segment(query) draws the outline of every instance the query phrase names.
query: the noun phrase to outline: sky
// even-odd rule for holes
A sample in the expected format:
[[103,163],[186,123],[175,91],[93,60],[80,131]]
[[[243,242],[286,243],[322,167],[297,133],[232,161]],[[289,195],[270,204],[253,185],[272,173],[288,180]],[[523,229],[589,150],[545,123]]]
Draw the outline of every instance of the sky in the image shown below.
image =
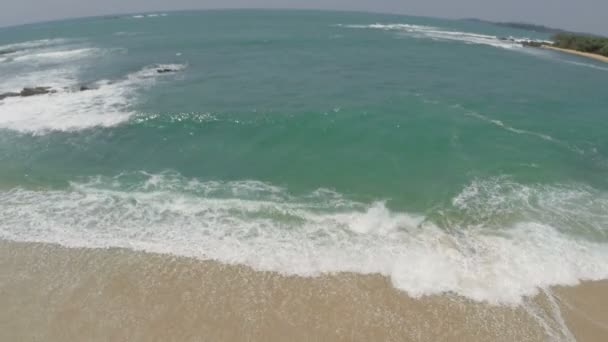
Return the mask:
[[180,10],[190,9],[241,8],[283,8],[322,9],[368,11],[423,16],[451,18],[466,18],[475,17],[488,20],[526,22],[545,25],[569,30],[608,35],[608,0],[2,0],[0,15],[0,27],[34,22],[76,17],[139,12]]

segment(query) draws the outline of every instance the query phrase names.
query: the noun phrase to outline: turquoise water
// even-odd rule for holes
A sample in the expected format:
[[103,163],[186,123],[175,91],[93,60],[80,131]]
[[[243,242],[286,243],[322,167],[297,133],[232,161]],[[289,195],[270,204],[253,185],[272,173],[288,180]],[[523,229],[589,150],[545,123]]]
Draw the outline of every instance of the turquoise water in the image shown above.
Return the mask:
[[[608,64],[519,45],[499,37],[546,40],[546,35],[471,22],[373,14],[305,11],[209,11],[81,19],[0,29],[0,94],[30,86],[51,86],[55,94],[0,99],[0,239],[51,242],[77,247],[124,247],[245,264],[261,269],[306,275],[342,271],[386,274],[397,287],[413,295],[448,292],[494,302],[515,302],[542,287],[608,277]],[[171,73],[157,73],[158,67],[176,69]],[[84,85],[94,89],[78,91]]]

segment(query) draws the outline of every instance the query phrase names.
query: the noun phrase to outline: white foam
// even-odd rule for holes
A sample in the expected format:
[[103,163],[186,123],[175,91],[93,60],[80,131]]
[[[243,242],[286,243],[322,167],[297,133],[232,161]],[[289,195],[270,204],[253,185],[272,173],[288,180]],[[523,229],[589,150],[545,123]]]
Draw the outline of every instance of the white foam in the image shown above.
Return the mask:
[[56,90],[61,90],[65,87],[71,87],[77,85],[77,68],[70,65],[69,67],[55,68],[48,70],[39,70],[7,77],[0,81],[0,93],[11,92],[18,92],[27,87],[45,86],[50,87]]
[[431,26],[427,26],[404,24],[383,24],[377,23],[369,25],[342,25],[343,27],[365,29],[364,28],[398,32],[412,37],[421,38],[426,38],[435,40],[454,41],[459,41],[468,44],[475,44],[486,45],[508,49],[517,49],[522,47],[521,42],[532,40],[524,37],[520,38],[509,37],[508,39],[502,40],[497,36],[466,32],[447,30]]
[[[0,192],[0,239],[57,243],[72,247],[120,247],[249,265],[257,269],[309,276],[330,272],[378,273],[390,277],[394,285],[415,297],[450,292],[476,300],[499,304],[520,304],[523,297],[536,294],[539,289],[554,285],[575,285],[581,280],[607,279],[608,275],[608,244],[591,241],[566,231],[571,217],[605,232],[606,212],[588,210],[589,204],[599,210],[608,208],[607,196],[582,187],[558,187],[526,186],[502,179],[474,182],[455,197],[453,206],[445,210],[455,212],[446,227],[421,215],[390,211],[382,202],[368,204],[353,202],[333,191],[319,190],[309,194],[294,196],[284,189],[257,181],[223,182],[202,182],[170,174],[124,174],[113,178],[98,177],[85,182],[73,183],[69,189],[39,191],[20,189]],[[538,209],[551,208],[555,221],[548,221],[534,212]],[[505,213],[525,213],[509,221]],[[473,217],[473,222],[456,219],[461,216]],[[491,215],[503,221],[486,220]]]
[[[36,66],[47,64],[59,64],[63,62],[70,62],[104,54],[105,50],[83,46],[76,44],[72,41],[64,39],[49,39],[47,40],[42,40],[18,43],[2,46],[0,47],[0,51],[4,51],[8,52],[1,55],[0,62],[5,63],[18,63],[31,69],[33,63]],[[11,64],[10,68],[15,68]]]
[[[185,65],[160,65],[145,68],[137,72],[130,74],[124,79],[114,82],[103,80],[90,85],[91,90],[83,91],[74,90],[76,75],[68,73],[49,84],[57,89],[56,93],[28,97],[10,97],[0,101],[0,128],[9,129],[27,133],[42,134],[51,131],[73,131],[95,127],[107,127],[117,125],[127,121],[134,113],[131,108],[137,91],[142,88],[154,84],[156,78],[162,76],[155,70],[169,67],[176,70],[183,69]],[[25,79],[30,83],[34,82],[34,77],[38,77],[40,81],[45,81],[57,75],[59,69],[46,70],[14,79],[2,87],[10,87],[14,89],[18,81]],[[42,86],[47,84],[36,82],[35,84]]]
[[62,44],[68,41],[68,40],[60,38],[55,39],[46,39],[30,41],[9,44],[0,46],[0,51],[17,51],[30,49],[37,48],[46,47],[54,45]]
[[165,13],[160,13],[162,14],[155,13],[152,13],[148,14],[142,14],[132,15],[131,17],[135,19],[150,18],[165,17],[168,15]]
[[121,31],[113,33],[114,36],[135,36],[141,33],[135,32],[124,31]]
[[599,66],[595,64],[590,63],[578,62],[570,60],[566,60],[567,63],[574,65],[590,68],[598,70],[607,71],[608,71],[608,68]]
[[150,67],[145,68],[135,73],[128,75],[128,78],[132,80],[136,80],[144,78],[154,78],[159,76],[159,72],[156,70],[163,69],[169,69],[177,72],[182,71],[188,67],[184,64],[157,64]]
[[73,49],[61,50],[45,50],[13,57],[13,61],[20,62],[36,62],[40,63],[49,62],[58,62],[68,60],[85,58],[90,56],[99,55],[102,51],[98,49],[94,48],[71,48]]

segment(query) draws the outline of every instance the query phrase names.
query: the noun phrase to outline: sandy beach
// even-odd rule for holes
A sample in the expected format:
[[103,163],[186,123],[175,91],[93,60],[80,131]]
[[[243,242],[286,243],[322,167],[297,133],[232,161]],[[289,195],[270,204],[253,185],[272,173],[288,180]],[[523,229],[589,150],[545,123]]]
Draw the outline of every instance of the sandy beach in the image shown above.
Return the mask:
[[571,54],[585,57],[608,63],[608,57],[603,56],[601,55],[583,52],[578,51],[574,50],[559,48],[551,46],[545,45],[543,45],[542,48],[558,51]]
[[1,241],[0,249],[0,340],[7,341],[260,341],[454,341],[557,341],[561,340],[604,341],[608,333],[608,282],[587,283],[573,288],[557,288],[527,300],[520,306],[496,306],[471,301],[451,295],[432,296],[415,299],[393,288],[386,278],[373,275],[339,274],[311,278],[289,277],[274,273],[258,272],[246,267],[224,265],[214,262],[114,249],[71,249],[45,244],[20,243]]

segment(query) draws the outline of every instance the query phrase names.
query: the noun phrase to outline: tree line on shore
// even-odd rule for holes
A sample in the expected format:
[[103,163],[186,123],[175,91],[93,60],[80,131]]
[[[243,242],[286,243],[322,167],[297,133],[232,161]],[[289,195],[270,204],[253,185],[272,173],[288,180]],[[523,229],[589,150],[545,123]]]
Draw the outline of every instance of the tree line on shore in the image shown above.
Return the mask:
[[561,48],[602,55],[608,57],[608,38],[590,35],[561,32],[556,34],[551,38],[554,42],[553,46]]
[[[608,57],[608,37],[604,37],[591,34],[570,32],[561,29],[548,27],[540,25],[516,22],[495,22],[482,20],[480,19],[473,18],[464,20],[476,22],[487,23],[505,27],[527,30],[536,32],[553,34],[552,38],[553,44],[544,41],[530,40],[521,41],[522,46],[537,47],[541,47],[545,45],[553,46],[558,48],[569,49],[589,53],[602,55]],[[503,40],[509,40],[509,38],[500,38]]]

